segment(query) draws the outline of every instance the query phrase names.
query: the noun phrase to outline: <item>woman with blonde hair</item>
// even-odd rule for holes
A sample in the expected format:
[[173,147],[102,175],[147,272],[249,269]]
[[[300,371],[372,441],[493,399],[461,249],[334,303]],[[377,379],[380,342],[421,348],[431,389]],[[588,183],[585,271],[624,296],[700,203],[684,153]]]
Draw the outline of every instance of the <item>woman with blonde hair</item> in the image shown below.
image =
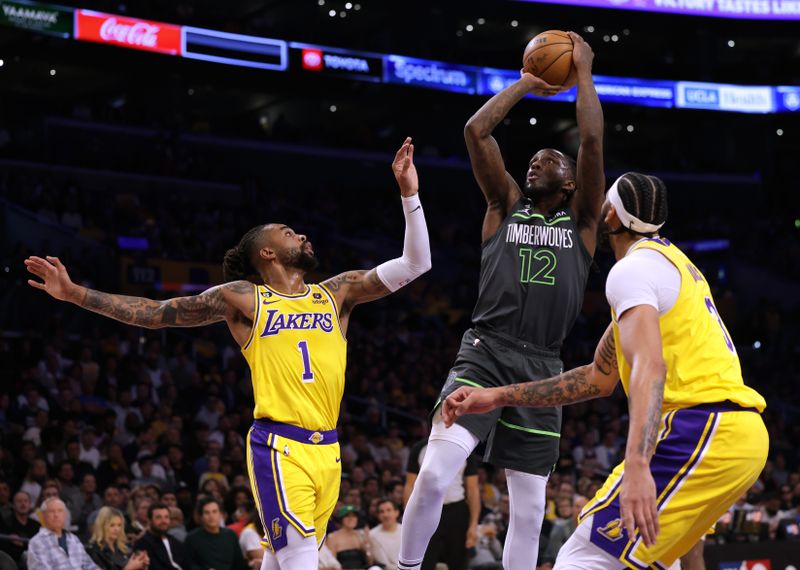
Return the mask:
[[86,549],[88,554],[101,570],[141,570],[147,568],[150,562],[146,551],[138,551],[131,554],[129,549],[124,531],[124,520],[122,512],[111,507],[105,506],[100,509],[96,519],[91,539]]

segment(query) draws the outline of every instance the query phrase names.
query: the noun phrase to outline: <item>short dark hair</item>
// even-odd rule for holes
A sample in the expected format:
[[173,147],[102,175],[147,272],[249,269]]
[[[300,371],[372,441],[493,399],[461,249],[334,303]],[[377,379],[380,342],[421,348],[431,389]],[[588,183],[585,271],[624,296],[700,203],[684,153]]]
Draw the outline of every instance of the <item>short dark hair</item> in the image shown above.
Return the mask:
[[153,521],[153,513],[157,510],[165,510],[169,511],[169,507],[163,503],[159,502],[155,502],[150,504],[148,508],[147,514],[148,516],[148,520]]
[[196,507],[196,513],[201,516],[206,505],[213,503],[217,505],[218,509],[222,510],[222,506],[220,502],[215,498],[211,496],[205,496],[200,497],[197,502]]
[[385,496],[381,498],[380,498],[376,506],[379,509],[381,505],[385,503],[389,503],[392,505],[394,509],[399,511],[400,509],[399,505],[392,500],[391,498]]

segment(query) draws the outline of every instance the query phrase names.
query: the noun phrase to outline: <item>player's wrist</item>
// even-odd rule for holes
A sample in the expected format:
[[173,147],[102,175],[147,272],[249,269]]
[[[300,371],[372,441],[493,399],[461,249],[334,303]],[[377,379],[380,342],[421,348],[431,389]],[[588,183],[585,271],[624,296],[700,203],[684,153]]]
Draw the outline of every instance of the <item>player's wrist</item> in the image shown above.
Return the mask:
[[421,202],[419,198],[418,187],[408,193],[401,193],[401,199],[404,211],[409,213],[415,209],[419,206],[421,206]]

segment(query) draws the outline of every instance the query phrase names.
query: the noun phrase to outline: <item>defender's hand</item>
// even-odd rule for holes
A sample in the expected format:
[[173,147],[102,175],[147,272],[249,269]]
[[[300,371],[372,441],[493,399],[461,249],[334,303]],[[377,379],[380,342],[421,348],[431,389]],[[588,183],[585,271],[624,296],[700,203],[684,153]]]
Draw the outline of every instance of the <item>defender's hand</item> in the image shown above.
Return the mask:
[[447,397],[443,402],[442,411],[442,416],[446,426],[449,427],[455,422],[458,417],[467,414],[474,414],[485,413],[495,409],[501,405],[497,396],[497,389],[466,387],[460,388]]
[[417,193],[419,189],[419,184],[417,171],[413,161],[414,146],[411,137],[407,137],[395,156],[392,166],[392,170],[400,188],[402,197],[408,197]]
[[540,78],[521,69],[521,80],[525,82],[529,92],[541,97],[547,97],[555,95],[565,90],[561,87],[551,85]]
[[41,279],[44,283],[31,279],[28,280],[28,284],[36,288],[44,291],[59,300],[71,300],[75,295],[77,287],[71,280],[64,266],[57,257],[49,256],[43,258],[36,256],[32,256],[24,261],[28,271]]
[[659,530],[659,525],[656,494],[656,486],[648,465],[640,466],[628,465],[627,459],[620,494],[620,507],[622,522],[630,540],[635,540],[635,530],[639,531],[646,546],[651,547],[656,541]]
[[591,71],[594,55],[592,48],[579,34],[572,32],[568,32],[569,35],[573,42],[573,52],[572,54],[573,64],[578,72],[583,70],[587,71]]

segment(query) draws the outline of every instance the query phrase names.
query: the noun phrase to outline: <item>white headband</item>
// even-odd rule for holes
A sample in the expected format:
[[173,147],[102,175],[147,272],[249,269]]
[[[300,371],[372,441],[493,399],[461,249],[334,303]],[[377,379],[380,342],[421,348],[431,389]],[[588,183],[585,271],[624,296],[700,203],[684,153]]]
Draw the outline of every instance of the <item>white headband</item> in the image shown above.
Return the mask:
[[627,211],[623,204],[618,191],[618,184],[624,176],[620,176],[611,186],[607,194],[607,198],[614,207],[619,218],[623,226],[637,233],[643,234],[656,233],[665,223],[657,224],[645,223]]

